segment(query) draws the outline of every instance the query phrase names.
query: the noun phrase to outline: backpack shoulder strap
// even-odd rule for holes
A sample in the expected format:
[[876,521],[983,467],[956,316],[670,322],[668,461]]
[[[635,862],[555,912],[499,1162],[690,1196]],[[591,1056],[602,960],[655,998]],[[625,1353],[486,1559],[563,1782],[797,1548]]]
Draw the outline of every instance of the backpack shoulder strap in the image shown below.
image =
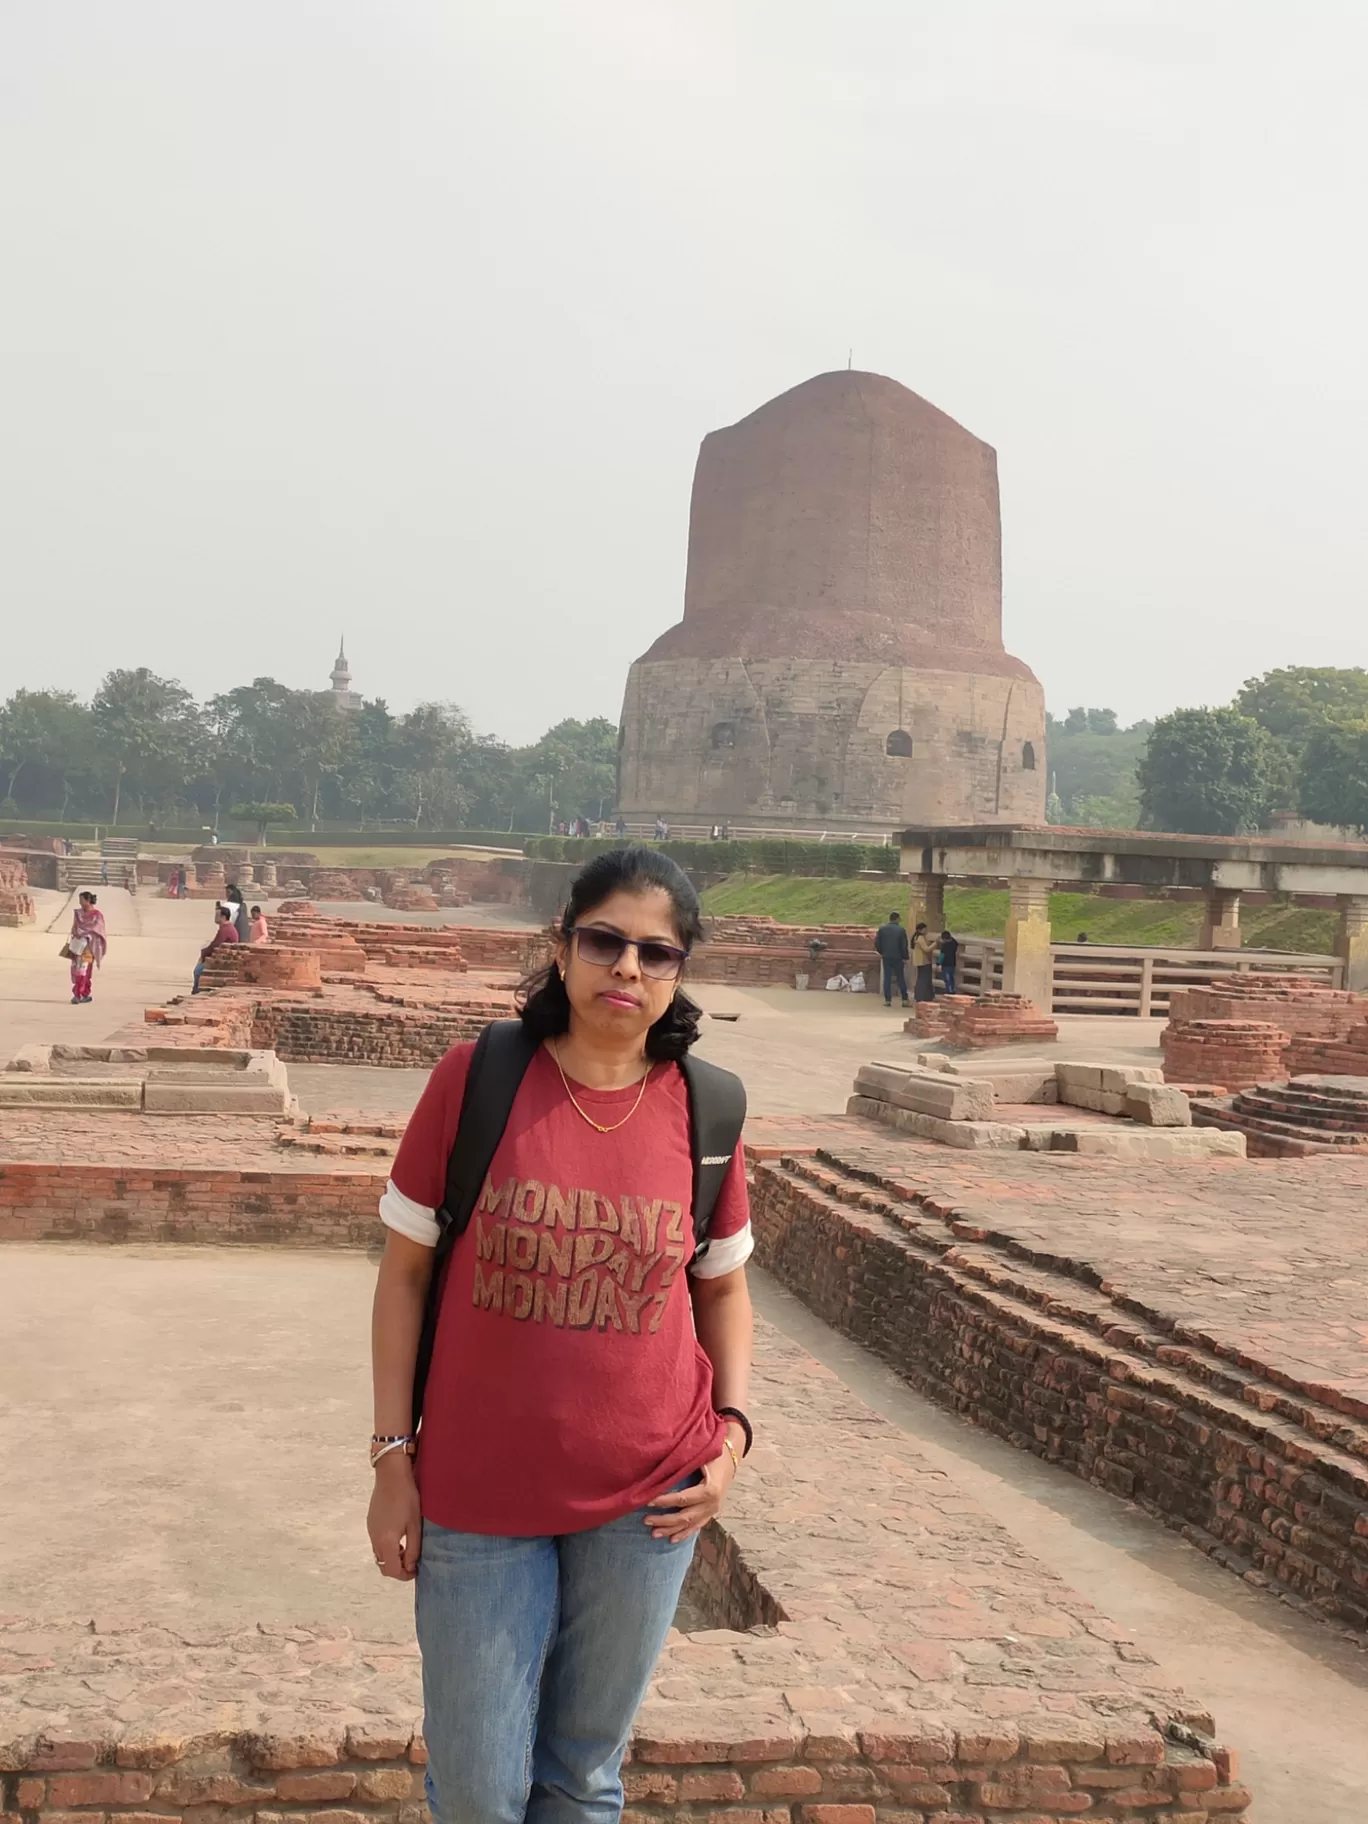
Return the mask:
[[413,1430],[418,1429],[434,1344],[444,1282],[452,1248],[470,1220],[523,1078],[537,1050],[537,1042],[527,1037],[518,1019],[491,1023],[479,1036],[468,1070],[456,1135],[448,1160],[445,1196],[436,1214],[439,1229],[415,1364],[412,1418]]
[[448,1161],[445,1196],[437,1215],[442,1251],[448,1250],[468,1225],[521,1084],[539,1045],[527,1036],[518,1019],[492,1022],[480,1033],[468,1072],[457,1130]]
[[680,1061],[689,1096],[693,1174],[693,1215],[696,1246],[705,1241],[720,1191],[741,1136],[747,1107],[745,1087],[734,1073],[688,1054]]

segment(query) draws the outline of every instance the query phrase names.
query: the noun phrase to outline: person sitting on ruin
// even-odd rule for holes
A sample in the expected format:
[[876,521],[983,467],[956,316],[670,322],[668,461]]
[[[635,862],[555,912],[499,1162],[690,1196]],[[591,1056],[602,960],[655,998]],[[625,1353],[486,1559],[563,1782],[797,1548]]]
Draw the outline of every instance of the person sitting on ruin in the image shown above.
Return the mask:
[[[620,1769],[633,1721],[674,1616],[697,1536],[719,1512],[752,1436],[745,1413],[753,1327],[744,1267],[752,1246],[740,1126],[745,1107],[734,1077],[688,1059],[702,1016],[679,982],[702,925],[698,896],[684,871],[656,850],[631,847],[600,854],[578,873],[555,931],[554,959],[523,986],[520,1020],[489,1027],[480,1045],[459,1044],[438,1064],[406,1129],[379,1212],[388,1230],[373,1303],[374,1487],[367,1528],[380,1574],[415,1586],[430,1808],[434,1820],[618,1819],[624,1801]],[[449,1155],[472,1152],[477,1136],[458,1133],[474,1058],[482,1071],[471,1097],[495,1100],[503,1134],[472,1170],[485,1191],[435,1270],[455,1227],[446,1209]],[[703,1192],[713,1213],[695,1236],[692,1107],[706,1105]]]
[[220,902],[215,909],[216,928],[213,938],[201,951],[199,960],[194,967],[192,993],[200,992],[201,977],[206,963],[215,950],[226,944],[235,944],[241,941],[233,919],[233,907]]
[[882,989],[885,1005],[891,1007],[893,987],[897,985],[902,1006],[910,1004],[906,976],[906,963],[911,953],[907,932],[897,911],[891,911],[886,922],[877,930],[873,947],[881,959],[882,975]]
[[253,945],[264,944],[270,942],[268,922],[260,906],[256,905],[251,908],[249,928],[249,943]]
[[228,883],[225,889],[225,902],[229,907],[239,941],[245,943],[249,942],[249,920],[240,889],[236,884]]
[[926,924],[920,921],[915,928],[912,946],[912,954],[915,970],[913,997],[916,1002],[931,1002],[935,999],[934,976],[935,940],[931,938]]
[[957,963],[959,942],[947,928],[940,934],[939,949],[939,962],[944,992],[948,995],[957,994]]

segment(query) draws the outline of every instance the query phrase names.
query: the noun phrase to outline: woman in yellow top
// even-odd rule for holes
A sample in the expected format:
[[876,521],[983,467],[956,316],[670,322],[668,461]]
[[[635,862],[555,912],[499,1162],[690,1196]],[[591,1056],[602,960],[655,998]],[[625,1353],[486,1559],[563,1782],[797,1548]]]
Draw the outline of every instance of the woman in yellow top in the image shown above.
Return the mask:
[[916,925],[913,937],[912,954],[915,971],[913,997],[915,1002],[928,1002],[934,999],[933,969],[935,953],[935,944],[928,931],[927,925],[922,921]]

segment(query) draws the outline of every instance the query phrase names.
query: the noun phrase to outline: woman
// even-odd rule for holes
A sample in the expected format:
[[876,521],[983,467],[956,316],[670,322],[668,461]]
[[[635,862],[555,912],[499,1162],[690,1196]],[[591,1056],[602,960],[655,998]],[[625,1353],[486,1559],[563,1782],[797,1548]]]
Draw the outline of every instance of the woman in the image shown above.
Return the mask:
[[915,928],[912,946],[912,957],[915,970],[913,996],[915,1002],[929,1002],[935,999],[934,974],[935,945],[924,922],[919,922]]
[[104,917],[97,907],[97,896],[94,892],[84,891],[80,893],[65,951],[70,960],[72,1004],[89,1004],[92,1000],[93,970],[101,966],[107,950],[107,942]]
[[550,966],[527,985],[520,1018],[534,1050],[472,1218],[448,1258],[418,1440],[409,1438],[415,1360],[447,1171],[473,1046],[457,1046],[436,1068],[406,1131],[380,1211],[389,1230],[374,1303],[375,1479],[368,1531],[382,1575],[417,1582],[416,1617],[424,1674],[429,1801],[436,1824],[494,1824],[527,1817],[605,1824],[622,1810],[620,1767],[633,1719],[674,1614],[697,1533],[719,1510],[751,1437],[745,1416],[752,1324],[743,1264],[752,1250],[742,1151],[736,1145],[704,1244],[693,1249],[690,1111],[679,1060],[697,1037],[699,1011],[678,983],[702,924],[698,899],[686,875],[660,853],[629,847],[593,859],[573,883]]

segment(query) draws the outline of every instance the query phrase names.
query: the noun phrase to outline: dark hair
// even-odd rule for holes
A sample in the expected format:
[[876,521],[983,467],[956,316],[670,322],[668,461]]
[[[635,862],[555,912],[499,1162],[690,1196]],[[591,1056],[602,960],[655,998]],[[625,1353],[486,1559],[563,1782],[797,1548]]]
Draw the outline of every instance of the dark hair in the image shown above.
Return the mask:
[[889,913],[889,922],[900,922],[900,913],[896,910],[894,910]]
[[88,900],[92,905],[96,903],[96,897],[95,893],[87,889],[82,891],[78,894],[78,898],[84,900]]
[[250,908],[250,914],[253,918],[260,917],[262,914],[261,906],[257,905]]
[[[660,851],[632,845],[602,854],[589,861],[572,882],[566,904],[554,928],[556,937],[568,942],[575,927],[616,892],[644,893],[659,888],[669,896],[678,940],[687,953],[702,937],[702,914],[697,892],[684,870]],[[568,1032],[572,1007],[561,972],[554,961],[529,976],[519,988],[519,1012],[525,1033],[539,1041]],[[682,989],[677,989],[666,1011],[647,1032],[646,1056],[654,1061],[678,1061],[698,1038],[701,1009]]]
[[928,928],[924,921],[916,924],[913,934],[924,931]]
[[224,920],[233,920],[233,914],[229,906],[220,902],[215,909],[217,917]]

